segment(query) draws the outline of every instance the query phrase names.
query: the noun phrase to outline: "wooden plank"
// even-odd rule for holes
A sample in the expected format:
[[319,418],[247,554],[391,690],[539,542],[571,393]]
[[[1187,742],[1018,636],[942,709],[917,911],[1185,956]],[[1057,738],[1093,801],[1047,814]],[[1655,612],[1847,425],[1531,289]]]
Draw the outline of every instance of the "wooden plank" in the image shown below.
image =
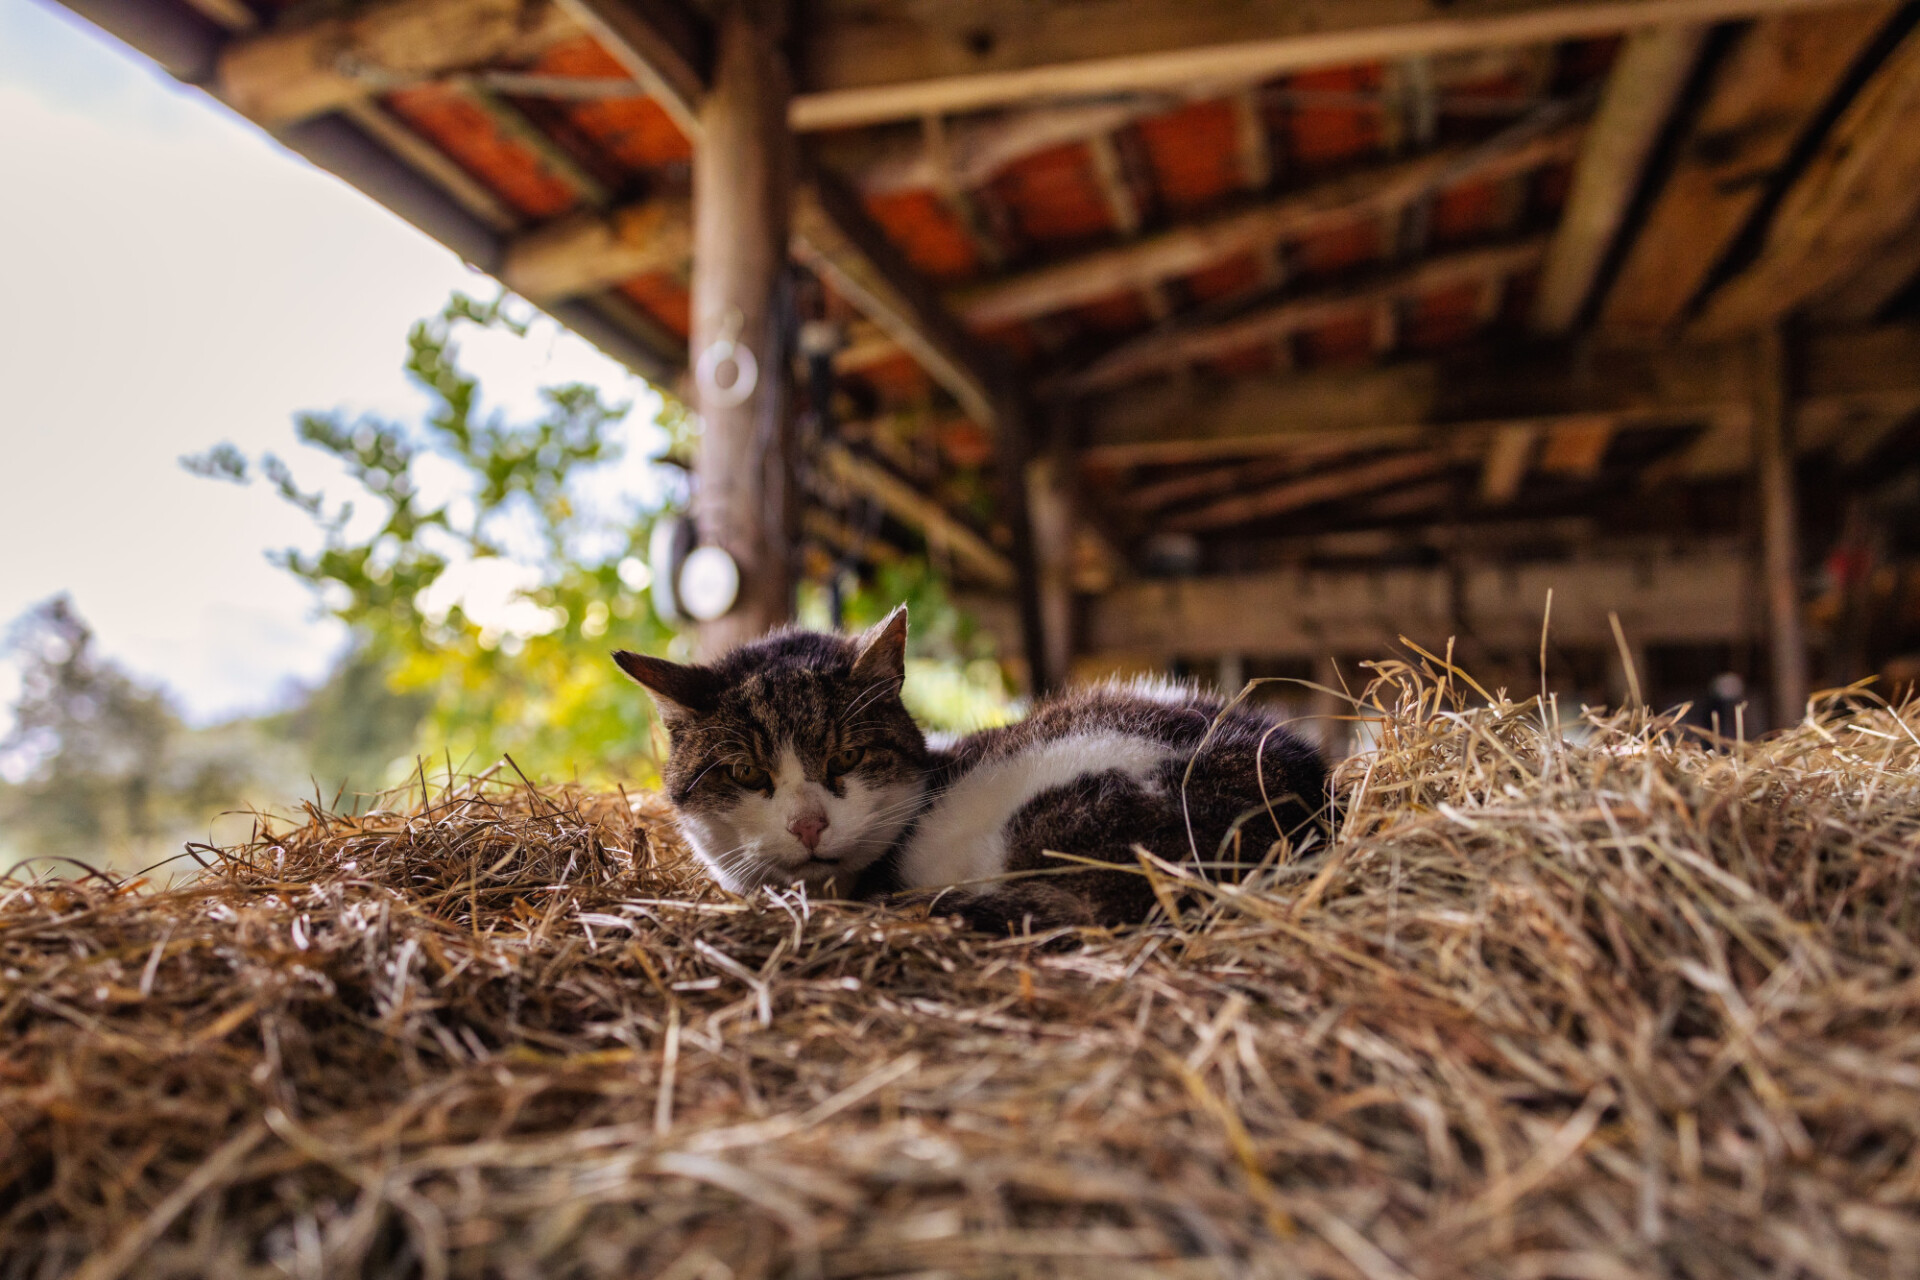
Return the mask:
[[1577,480],[1589,480],[1599,475],[1608,449],[1616,433],[1613,420],[1603,416],[1592,419],[1565,422],[1548,432],[1538,465],[1541,472]]
[[556,0],[557,4],[598,41],[689,138],[697,143],[700,129],[699,108],[706,89],[706,64],[712,35],[694,10],[673,0]]
[[1189,0],[979,0],[963,5],[877,3],[873,0],[827,0],[801,34],[802,88],[794,104],[795,127],[805,130],[843,128],[934,113],[953,114],[1039,99],[1243,84],[1309,68],[1383,62],[1496,47],[1542,44],[1677,23],[1703,24],[1831,4],[1837,0],[1435,0],[1245,0],[1232,4],[1196,4]]
[[1359,370],[1335,370],[1180,385],[1146,384],[1096,398],[1089,404],[1084,444],[1089,457],[1112,465],[1250,455],[1288,448],[1307,437],[1336,435],[1357,447],[1417,441],[1440,431],[1450,436],[1515,423],[1588,422],[1603,414],[1610,422],[1703,420],[1730,407],[1744,415],[1749,397],[1745,346],[1721,344],[1692,347],[1598,350],[1580,346],[1528,354],[1480,353]]
[[831,175],[819,172],[801,193],[794,219],[794,251],[799,258],[831,280],[837,290],[916,360],[980,425],[993,426],[1005,416],[992,389],[989,360],[974,338],[964,331],[929,284],[909,264],[867,214],[856,196]]
[[729,613],[700,625],[696,649],[711,658],[784,622],[791,616],[798,507],[791,429],[785,398],[787,366],[778,311],[790,237],[793,152],[785,121],[789,85],[779,30],[767,6],[734,0],[717,16],[713,83],[701,106],[701,139],[694,167],[693,211],[692,342],[696,371],[705,355],[726,342],[753,355],[759,376],[743,397],[728,392],[745,368],[732,377],[695,375],[691,400],[703,423],[696,447],[692,512],[702,543],[724,547],[740,570],[740,596]]
[[1160,520],[1157,527],[1179,531],[1205,531],[1228,527],[1325,503],[1344,500],[1434,473],[1447,465],[1448,455],[1440,450],[1392,455],[1349,467],[1300,478],[1249,494],[1238,495]]
[[1522,172],[1573,153],[1578,143],[1579,129],[1560,128],[1541,135],[1517,138],[1505,149],[1448,150],[1322,182],[1256,208],[1202,220],[1118,246],[1077,256],[951,295],[953,306],[969,325],[985,327],[1067,309],[1128,288],[1143,288],[1171,277],[1188,274],[1241,253],[1259,251],[1277,243],[1402,207],[1445,182]]
[[1722,254],[1742,228],[1801,133],[1831,93],[1837,81],[1871,41],[1896,6],[1872,2],[1764,19],[1743,34],[1716,71],[1708,97],[1682,144],[1676,164],[1639,230],[1600,311],[1601,328],[1624,333],[1655,333],[1674,328]]
[[1920,33],[1911,32],[1842,113],[1774,213],[1759,259],[1711,295],[1694,326],[1703,335],[1720,336],[1767,327],[1872,258],[1920,213]]
[[1012,590],[1017,577],[1012,561],[933,499],[879,465],[839,447],[829,447],[823,454],[824,469],[831,479],[852,492],[872,500],[895,518],[921,533],[936,560],[950,556],[967,575],[998,591]]
[[1651,27],[1630,36],[1611,73],[1576,166],[1570,193],[1543,270],[1532,319],[1537,332],[1566,334],[1578,319],[1634,197],[1647,161],[1693,70],[1704,40],[1705,28],[1694,25]]
[[936,115],[925,119],[940,120],[941,148],[937,156],[919,139],[899,135],[882,141],[871,151],[856,142],[840,149],[848,153],[849,165],[836,165],[864,195],[881,195],[911,190],[979,187],[1015,160],[1060,145],[1079,143],[1116,131],[1137,119],[1166,110],[1165,99],[1143,97],[1015,110],[981,117],[948,121]]
[[323,17],[231,41],[219,54],[213,87],[216,94],[244,115],[271,128],[318,115],[392,87],[466,67],[530,61],[544,49],[581,32],[573,16],[551,0],[391,0],[348,14]]
[[[1506,149],[1443,152],[1324,182],[1257,208],[1206,220],[947,295],[947,308],[967,323],[980,326],[1033,316],[1091,300],[1125,287],[1145,287],[1251,249],[1267,248],[1286,238],[1345,223],[1417,197],[1437,182],[1523,171],[1574,151],[1579,133],[1570,127],[1520,141]],[[645,271],[674,268],[663,261],[688,238],[668,220],[678,205],[664,198],[628,208],[602,227],[588,217],[566,220],[537,233],[521,256],[538,276],[527,283],[543,297],[596,290]],[[829,221],[823,204],[816,218],[812,197],[804,197],[795,214],[820,240],[813,245],[803,237],[797,251],[819,255],[831,236],[835,254],[849,264],[848,285],[890,276],[901,283],[904,264],[884,272],[857,265],[860,256],[897,262],[900,258],[844,185],[822,170],[810,185],[829,195],[835,215]],[[958,373],[928,367],[938,381],[958,383]]]
[[[1579,343],[1525,353],[1472,353],[1384,367],[1137,386],[1091,399],[1086,406],[1083,457],[1103,465],[1122,466],[1250,456],[1291,450],[1316,440],[1336,440],[1354,449],[1486,433],[1503,425],[1533,424],[1558,431],[1602,432],[1637,423],[1726,423],[1740,451],[1699,474],[1744,468],[1746,431],[1752,407],[1750,343],[1740,341],[1611,348]],[[1802,339],[1795,356],[1801,379],[1794,406],[1797,421],[1860,414],[1881,418],[1920,409],[1920,325],[1891,325],[1812,334]]]
[[1537,425],[1521,423],[1502,427],[1492,432],[1483,463],[1479,484],[1480,501],[1487,506],[1505,506],[1518,496],[1542,432]]
[[578,294],[594,292],[622,279],[664,271],[681,271],[687,267],[693,247],[692,202],[684,198],[663,197],[626,206],[606,216],[592,210],[562,219],[517,238],[508,245],[501,277],[510,289],[539,304]]
[[1757,336],[1754,366],[1754,446],[1755,476],[1761,508],[1761,577],[1766,598],[1773,701],[1771,720],[1775,728],[1793,724],[1802,717],[1808,692],[1808,660],[1800,597],[1798,523],[1791,416],[1790,357],[1784,337],[1776,326]]
[[1547,255],[1547,238],[1538,236],[1513,244],[1491,246],[1436,255],[1401,270],[1388,272],[1372,280],[1295,295],[1224,321],[1203,325],[1171,326],[1148,333],[1113,350],[1064,383],[1067,388],[1081,393],[1113,387],[1186,364],[1216,359],[1308,330],[1367,308],[1379,312],[1397,302],[1468,280],[1499,280],[1536,265]]
[[1920,277],[1920,220],[1916,220],[1848,276],[1833,286],[1808,308],[1808,320],[1813,325],[1827,327],[1852,327],[1871,323]]
[[1235,652],[1251,658],[1322,657],[1335,653],[1380,656],[1396,651],[1402,634],[1439,652],[1449,637],[1470,633],[1494,650],[1530,654],[1537,649],[1547,591],[1553,590],[1552,634],[1556,644],[1570,648],[1614,648],[1609,612],[1617,613],[1626,632],[1640,643],[1705,644],[1749,640],[1748,564],[1733,551],[1713,551],[1673,559],[1613,553],[1571,562],[1469,562],[1458,576],[1452,568],[1400,568],[1366,571],[1292,569],[1224,576],[1137,581],[1085,604],[1085,652],[1161,665],[1177,657],[1199,662]]
[[422,138],[371,99],[347,104],[341,113],[410,168],[436,185],[471,215],[498,232],[509,232],[520,226],[519,216],[483,184],[475,179],[437,147]]

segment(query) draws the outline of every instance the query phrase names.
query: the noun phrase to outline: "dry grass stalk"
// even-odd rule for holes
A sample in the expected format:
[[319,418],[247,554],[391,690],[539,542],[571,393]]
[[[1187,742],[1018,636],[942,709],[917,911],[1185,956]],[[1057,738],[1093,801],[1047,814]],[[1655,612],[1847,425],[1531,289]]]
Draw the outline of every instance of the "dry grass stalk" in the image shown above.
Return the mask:
[[1466,705],[1449,671],[1389,664],[1369,696],[1380,748],[1343,766],[1341,832],[1331,851],[1281,852],[1245,884],[1206,884],[1145,860],[1179,919],[1076,939],[991,939],[869,905],[728,897],[703,885],[655,801],[468,782],[404,813],[320,814],[215,855],[184,887],[12,881],[0,892],[0,1276],[468,1276],[1276,1276],[1914,1276],[1920,1265],[1920,713],[1835,702],[1787,735],[1719,751],[1644,713],[1592,717],[1576,742],[1547,734],[1538,702]]

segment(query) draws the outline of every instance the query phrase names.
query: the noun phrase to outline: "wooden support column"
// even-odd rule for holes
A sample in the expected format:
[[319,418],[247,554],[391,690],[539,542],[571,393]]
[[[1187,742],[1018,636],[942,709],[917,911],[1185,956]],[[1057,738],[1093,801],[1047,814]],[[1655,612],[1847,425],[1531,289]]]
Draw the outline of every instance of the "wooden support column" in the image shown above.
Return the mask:
[[998,397],[1001,407],[995,434],[999,504],[1011,535],[1011,558],[1015,571],[1014,594],[1019,618],[1021,649],[1026,668],[1026,692],[1036,698],[1050,691],[1047,633],[1039,559],[1036,552],[1028,476],[1034,457],[1031,410],[1023,399],[1009,393]]
[[1062,432],[1056,429],[1047,449],[1026,466],[1026,480],[1041,638],[1038,687],[1056,688],[1068,680],[1075,646],[1074,560],[1076,527],[1071,456]]
[[[794,517],[797,501],[784,381],[789,359],[781,349],[777,309],[788,252],[794,149],[785,123],[791,83],[782,49],[784,6],[775,0],[729,0],[717,18],[713,82],[700,110],[701,137],[694,167],[694,209],[691,359],[696,369],[713,343],[730,340],[752,352],[759,376],[751,394],[735,405],[696,375],[692,401],[703,423],[696,456],[693,514],[702,542],[723,546],[740,566],[740,595],[731,613],[700,628],[697,651],[709,658],[792,617]],[[732,385],[729,370],[717,382]]]
[[1755,468],[1761,516],[1761,566],[1768,620],[1768,634],[1772,665],[1772,726],[1784,727],[1799,721],[1808,695],[1808,664],[1799,590],[1797,516],[1791,424],[1791,371],[1786,339],[1778,326],[1769,326],[1756,338],[1753,431]]

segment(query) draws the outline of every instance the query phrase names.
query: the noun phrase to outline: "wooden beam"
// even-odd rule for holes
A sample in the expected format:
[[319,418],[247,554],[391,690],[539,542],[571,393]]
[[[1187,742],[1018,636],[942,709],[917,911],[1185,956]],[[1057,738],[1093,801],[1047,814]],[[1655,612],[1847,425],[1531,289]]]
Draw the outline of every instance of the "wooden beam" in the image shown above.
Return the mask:
[[1541,135],[1519,137],[1505,148],[1451,149],[1318,183],[1294,194],[1251,209],[1204,220],[954,293],[951,303],[969,325],[984,327],[1067,309],[1128,288],[1143,288],[1171,277],[1188,274],[1233,256],[1401,207],[1439,186],[1471,177],[1488,178],[1524,171],[1573,153],[1579,138],[1578,128],[1560,128]]
[[662,197],[622,207],[608,215],[589,210],[556,221],[509,242],[502,271],[502,283],[533,302],[544,303],[577,294],[593,292],[620,280],[664,271],[675,272],[686,269],[693,249],[692,201],[679,197]]
[[1714,74],[1707,99],[1680,146],[1677,161],[1629,249],[1601,307],[1601,328],[1641,336],[1672,329],[1764,194],[1769,177],[1785,160],[1803,130],[1829,97],[1837,81],[1874,38],[1896,5],[1872,3],[1765,18],[1740,35]]
[[711,658],[786,621],[792,614],[798,503],[786,396],[787,367],[778,308],[790,237],[793,150],[785,121],[789,88],[777,4],[732,0],[717,17],[713,84],[701,107],[702,134],[694,168],[693,211],[692,350],[697,370],[705,353],[731,346],[750,354],[757,365],[757,380],[744,397],[729,393],[746,369],[737,357],[693,382],[692,404],[704,424],[696,447],[692,513],[702,542],[726,549],[740,570],[740,594],[730,613],[701,625],[697,649]]
[[1750,331],[1774,323],[1872,258],[1920,213],[1920,30],[1909,33],[1838,118],[1775,212],[1758,259],[1711,295],[1694,326],[1700,334],[1718,336]]
[[1444,253],[1368,281],[1291,296],[1227,320],[1204,325],[1172,325],[1148,333],[1109,352],[1064,384],[1067,389],[1082,393],[1113,387],[1159,372],[1222,357],[1294,335],[1363,310],[1378,310],[1407,299],[1468,280],[1500,280],[1538,264],[1547,255],[1547,238],[1535,237],[1516,243]]
[[[946,310],[967,324],[981,327],[1074,306],[1127,287],[1143,287],[1288,238],[1345,223],[1409,201],[1437,183],[1523,171],[1574,151],[1579,132],[1569,127],[1489,150],[1451,150],[1324,182],[1257,208],[1203,221],[945,296]],[[991,398],[980,386],[978,344],[936,317],[939,303],[866,214],[857,197],[831,175],[819,170],[796,206],[797,253],[835,276],[861,308],[976,414]],[[567,219],[532,234],[509,254],[519,275],[509,285],[541,300],[600,289],[637,274],[674,268],[670,260],[689,240],[671,219],[687,206],[664,197],[619,210],[601,225],[590,215]]]
[[1540,427],[1530,424],[1516,424],[1499,428],[1492,433],[1482,466],[1479,484],[1479,496],[1483,505],[1494,507],[1508,505],[1518,496],[1542,432]]
[[1566,208],[1556,229],[1536,297],[1532,323],[1537,331],[1557,335],[1567,333],[1579,318],[1608,252],[1619,232],[1654,147],[1696,64],[1705,36],[1705,27],[1687,25],[1646,28],[1629,37],[1614,66],[1577,161]]
[[1446,452],[1432,450],[1391,455],[1350,467],[1294,479],[1266,489],[1220,500],[1198,509],[1158,520],[1158,528],[1193,532],[1219,529],[1291,512],[1324,503],[1345,500],[1432,474],[1442,469],[1450,459]]
[[1602,413],[1614,422],[1655,419],[1700,420],[1729,406],[1744,415],[1748,402],[1745,352],[1737,347],[1600,351],[1578,347],[1528,355],[1480,352],[1438,360],[1363,369],[1226,380],[1185,386],[1169,383],[1146,384],[1100,397],[1089,407],[1084,445],[1089,456],[1114,465],[1251,455],[1287,448],[1306,437],[1335,436],[1357,447],[1417,441],[1442,430],[1452,435],[1517,422],[1589,421]]
[[[1292,450],[1312,440],[1335,440],[1356,449],[1481,434],[1509,425],[1532,424],[1558,431],[1614,429],[1639,423],[1726,424],[1743,444],[1752,410],[1751,345],[1743,341],[1608,349],[1588,343],[1532,352],[1486,351],[1384,367],[1205,381],[1142,384],[1092,399],[1085,414],[1084,459],[1119,466],[1249,456]],[[1920,409],[1920,326],[1891,325],[1808,335],[1795,353],[1802,380],[1794,408],[1797,420],[1859,412],[1888,416]],[[1697,473],[1736,471],[1747,461],[1743,450]]]
[[712,35],[694,10],[676,0],[556,0],[559,6],[596,39],[691,140],[698,142],[700,130],[700,104],[706,90],[706,70]]
[[1397,651],[1403,635],[1439,653],[1449,637],[1471,635],[1491,649],[1530,655],[1537,650],[1547,591],[1553,590],[1552,637],[1558,646],[1613,649],[1608,613],[1616,612],[1629,636],[1641,643],[1706,644],[1748,640],[1747,565],[1736,552],[1712,552],[1671,559],[1641,555],[1596,556],[1572,562],[1470,562],[1462,574],[1446,567],[1373,570],[1285,570],[1214,577],[1141,580],[1086,603],[1085,646],[1089,653],[1162,665],[1175,657],[1200,662],[1236,652],[1253,658],[1324,657],[1333,653],[1383,656]]
[[520,226],[520,217],[490,190],[431,143],[425,140],[371,99],[351,103],[342,108],[342,114],[411,169],[435,184],[470,214],[498,232],[510,232]]
[[218,96],[254,121],[273,129],[341,107],[392,87],[471,66],[529,61],[549,46],[580,33],[575,17],[551,0],[389,0],[349,14],[318,18],[231,41],[218,54],[214,87]]
[[1828,327],[1849,327],[1870,324],[1920,277],[1920,219],[1901,231],[1883,250],[1864,262],[1849,276],[1832,287],[1809,308],[1808,319],[1811,324]]
[[881,143],[878,150],[864,153],[847,172],[849,179],[863,195],[883,195],[907,190],[944,189],[950,185],[968,189],[982,185],[1008,165],[1021,158],[1058,145],[1080,143],[1113,132],[1142,117],[1166,110],[1168,103],[1162,98],[1133,98],[1116,102],[1106,101],[1017,110],[976,118],[942,122],[942,153],[934,156],[922,140],[908,137]]
[[1590,480],[1599,475],[1608,449],[1616,433],[1614,422],[1609,417],[1601,416],[1593,419],[1564,422],[1548,432],[1538,465],[1541,472],[1576,480]]
[[872,500],[900,522],[919,532],[927,540],[929,552],[938,560],[951,557],[963,573],[998,591],[1009,591],[1015,586],[1016,574],[1012,561],[933,499],[881,466],[838,447],[829,447],[821,458],[829,478],[853,493]]
[[802,90],[794,104],[795,126],[804,130],[844,128],[935,113],[954,114],[1040,99],[1250,83],[1294,71],[1607,35],[1654,25],[1709,23],[1837,2],[1833,0],[1411,0],[1246,0],[1230,5],[1196,4],[1188,0],[981,0],[962,6],[875,4],[870,0],[826,0],[801,35]]
[[1754,448],[1755,476],[1761,511],[1761,575],[1766,599],[1772,682],[1772,724],[1782,728],[1797,722],[1803,713],[1808,693],[1808,661],[1800,598],[1798,522],[1791,415],[1791,359],[1784,336],[1776,326],[1757,335],[1754,365]]
[[989,357],[970,334],[965,332],[930,285],[910,265],[868,215],[857,197],[830,174],[817,173],[801,194],[794,219],[794,251],[800,259],[831,280],[837,290],[907,352],[952,395],[968,415],[984,426],[993,426],[1006,416],[992,389]]

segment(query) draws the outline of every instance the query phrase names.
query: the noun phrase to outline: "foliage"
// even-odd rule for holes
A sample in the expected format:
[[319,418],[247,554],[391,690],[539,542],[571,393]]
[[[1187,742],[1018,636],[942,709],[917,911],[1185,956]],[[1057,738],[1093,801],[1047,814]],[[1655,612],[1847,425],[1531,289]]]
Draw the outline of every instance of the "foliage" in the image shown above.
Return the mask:
[[[332,503],[322,491],[302,488],[289,464],[271,453],[253,464],[229,444],[183,462],[198,474],[245,483],[257,475],[312,518],[323,536],[320,550],[275,552],[274,560],[313,587],[326,609],[350,626],[356,647],[335,683],[336,713],[351,710],[355,696],[384,723],[351,725],[311,707],[312,731],[332,734],[333,761],[365,767],[366,747],[403,736],[455,767],[486,768],[507,751],[531,775],[627,776],[648,768],[649,710],[605,656],[611,647],[660,648],[672,636],[645,599],[642,555],[657,511],[624,501],[611,510],[581,499],[593,476],[623,461],[622,424],[632,406],[609,403],[591,386],[577,383],[542,389],[539,416],[524,423],[483,411],[479,382],[461,366],[455,335],[463,326],[527,333],[503,296],[485,304],[457,293],[439,315],[417,323],[409,334],[406,372],[431,405],[418,427],[371,416],[308,412],[295,421],[298,439],[339,465],[357,488],[357,500]],[[385,776],[352,779],[363,790],[391,782],[416,766],[407,756],[386,761]],[[419,720],[405,736],[393,731],[411,713]],[[661,423],[672,433],[685,425],[670,413]]]

